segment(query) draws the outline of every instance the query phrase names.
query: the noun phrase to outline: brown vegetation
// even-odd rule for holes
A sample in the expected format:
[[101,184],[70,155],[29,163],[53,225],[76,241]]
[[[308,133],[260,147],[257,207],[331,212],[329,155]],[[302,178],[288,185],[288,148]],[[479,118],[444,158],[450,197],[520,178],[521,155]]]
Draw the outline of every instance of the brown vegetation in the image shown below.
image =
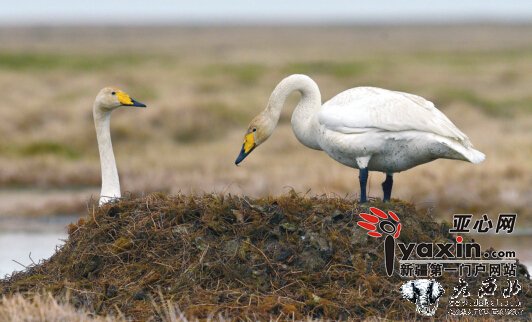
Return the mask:
[[[304,319],[308,317],[334,320],[374,317],[409,320],[416,317],[414,305],[402,299],[397,291],[403,281],[396,273],[389,279],[383,269],[383,245],[380,239],[368,237],[356,224],[360,212],[367,211],[367,206],[343,198],[303,197],[293,193],[277,198],[252,199],[230,195],[174,196],[155,194],[142,198],[125,200],[99,208],[93,208],[88,215],[69,227],[69,237],[65,244],[52,258],[0,282],[0,295],[19,293],[29,296],[47,291],[59,298],[67,298],[75,307],[99,314],[124,315],[135,320],[164,318],[168,300],[174,313],[177,308],[187,317],[200,319],[221,316],[232,319]],[[448,232],[449,226],[436,223],[429,213],[419,212],[410,204],[396,201],[388,204],[373,203],[384,210],[392,209],[399,215],[403,227],[399,240],[403,242],[453,242]],[[525,266],[519,265],[518,274],[523,290],[520,296],[522,303],[531,303],[530,283]],[[441,301],[445,304],[458,276],[447,272],[440,280],[447,291]],[[481,277],[468,280],[471,286],[478,285]],[[446,308],[438,309],[437,318],[443,318]],[[523,318],[529,317],[531,312],[527,311]]]
[[50,295],[38,295],[28,299],[19,294],[12,296],[0,299],[0,321],[19,322],[109,322],[125,322],[126,320],[121,318],[117,318],[94,316],[84,311],[78,310],[68,303],[59,302]]

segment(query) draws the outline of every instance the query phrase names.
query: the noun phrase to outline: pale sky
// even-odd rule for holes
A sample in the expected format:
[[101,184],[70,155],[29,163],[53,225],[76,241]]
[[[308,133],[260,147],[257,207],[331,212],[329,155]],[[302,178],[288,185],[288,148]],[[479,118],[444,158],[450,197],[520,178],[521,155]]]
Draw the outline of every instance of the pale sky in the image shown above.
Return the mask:
[[122,25],[133,24],[243,24],[254,23],[258,24],[279,23],[286,24],[317,23],[321,24],[362,23],[447,22],[495,22],[516,23],[532,22],[532,0],[448,0],[444,1],[430,0],[367,0],[363,1],[343,0],[199,0],[180,1],[160,0],[94,0],[90,1],[58,0],[18,0],[14,1],[0,0],[0,25],[53,24],[118,24]]

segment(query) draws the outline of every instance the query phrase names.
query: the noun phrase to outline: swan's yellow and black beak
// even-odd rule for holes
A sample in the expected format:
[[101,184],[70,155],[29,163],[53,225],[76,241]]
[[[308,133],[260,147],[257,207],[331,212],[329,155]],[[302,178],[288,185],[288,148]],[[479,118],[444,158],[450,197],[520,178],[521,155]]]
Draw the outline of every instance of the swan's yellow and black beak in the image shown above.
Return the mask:
[[241,162],[255,149],[256,145],[255,141],[254,132],[249,132],[251,133],[246,134],[242,148],[235,162],[236,166],[237,165]]
[[140,107],[144,108],[147,106],[146,105],[133,99],[127,94],[124,92],[119,92],[116,94],[119,101],[123,106],[127,106]]

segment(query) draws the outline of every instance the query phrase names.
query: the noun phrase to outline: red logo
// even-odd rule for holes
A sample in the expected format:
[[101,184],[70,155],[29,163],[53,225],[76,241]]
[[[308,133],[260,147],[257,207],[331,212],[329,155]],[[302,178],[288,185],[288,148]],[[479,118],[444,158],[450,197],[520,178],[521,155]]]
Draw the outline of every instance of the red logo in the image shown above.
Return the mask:
[[360,216],[364,221],[358,221],[357,224],[368,231],[367,234],[372,237],[378,238],[383,236],[383,233],[387,235],[385,239],[384,246],[385,268],[388,275],[390,277],[393,273],[395,254],[395,240],[399,237],[401,230],[401,225],[399,217],[392,211],[385,212],[378,208],[374,207],[370,207],[371,214],[365,213],[360,213]]
[[370,207],[370,212],[373,214],[364,213],[360,213],[360,217],[365,220],[357,222],[359,226],[367,230],[369,236],[377,238],[382,237],[382,233],[389,235],[393,234],[393,238],[396,239],[399,237],[401,229],[401,225],[399,217],[392,211],[385,212],[378,208],[374,207]]

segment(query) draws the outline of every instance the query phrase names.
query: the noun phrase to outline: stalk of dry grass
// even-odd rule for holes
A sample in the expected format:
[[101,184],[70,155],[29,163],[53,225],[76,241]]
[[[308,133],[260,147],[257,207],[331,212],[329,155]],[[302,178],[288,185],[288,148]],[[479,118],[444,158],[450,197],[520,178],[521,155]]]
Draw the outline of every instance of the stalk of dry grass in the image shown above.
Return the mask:
[[[55,299],[51,294],[39,294],[29,297],[18,293],[0,298],[0,321],[19,322],[129,322],[130,320],[121,315],[117,316],[101,316],[82,309],[77,309],[67,301]],[[160,303],[152,301],[153,308],[158,313],[158,321],[165,322],[178,322],[199,321],[195,319],[188,319],[179,309],[175,304],[170,301],[165,301],[162,297]],[[220,316],[216,318],[209,318],[202,320],[207,322],[214,321],[224,322],[227,320]]]
[[[44,295],[36,296],[31,299],[26,298],[20,294],[0,299],[0,321],[19,322],[130,322],[125,317],[103,317],[77,309],[68,303],[64,303],[54,298],[50,295]],[[201,321],[197,319],[188,319],[171,301],[167,301],[162,305],[152,302],[157,311],[161,322],[178,322]],[[345,321],[355,321],[374,322],[389,321],[388,319],[375,317],[370,317],[362,320],[356,319],[348,319]],[[209,322],[214,321],[223,322],[229,320],[219,316],[216,318],[210,318],[200,320],[202,321]],[[311,322],[326,321],[328,320],[315,319],[308,317],[299,321]],[[482,319],[483,322],[493,322],[499,320],[487,317]],[[467,322],[480,320],[473,318],[463,318],[459,321]],[[459,320],[448,317],[443,320],[453,322]],[[279,321],[282,316],[278,318],[271,318],[269,322]],[[295,321],[295,319],[287,319],[285,317],[284,321]],[[426,318],[415,319],[421,321],[426,321]],[[253,320],[252,315],[245,320]]]
[[[0,298],[0,321],[19,322],[129,322],[130,320],[121,315],[117,316],[101,316],[82,309],[77,309],[66,300],[59,300],[50,294],[39,294],[29,297],[18,293]],[[196,319],[190,319],[185,316],[173,302],[169,301],[165,301],[161,294],[161,299],[159,303],[152,301],[153,308],[158,314],[158,321],[163,322],[180,322],[199,321]],[[216,318],[209,317],[201,320],[206,322],[217,321],[221,322],[226,321],[221,315]]]
[[125,318],[120,318],[96,316],[83,310],[76,309],[70,304],[59,301],[55,299],[50,295],[37,295],[30,299],[23,297],[20,293],[15,295],[4,297],[0,300],[0,321],[19,322],[126,322]]

